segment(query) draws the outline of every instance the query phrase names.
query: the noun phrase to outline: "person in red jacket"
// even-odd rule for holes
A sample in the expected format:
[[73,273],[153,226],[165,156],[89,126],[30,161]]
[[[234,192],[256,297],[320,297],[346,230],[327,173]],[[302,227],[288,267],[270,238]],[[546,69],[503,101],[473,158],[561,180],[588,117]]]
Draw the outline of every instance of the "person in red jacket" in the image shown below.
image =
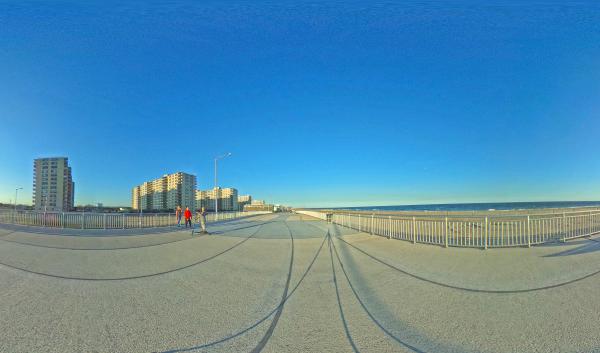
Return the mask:
[[192,213],[187,206],[184,213],[185,221],[185,227],[187,228],[189,223],[190,228],[191,226],[192,228]]

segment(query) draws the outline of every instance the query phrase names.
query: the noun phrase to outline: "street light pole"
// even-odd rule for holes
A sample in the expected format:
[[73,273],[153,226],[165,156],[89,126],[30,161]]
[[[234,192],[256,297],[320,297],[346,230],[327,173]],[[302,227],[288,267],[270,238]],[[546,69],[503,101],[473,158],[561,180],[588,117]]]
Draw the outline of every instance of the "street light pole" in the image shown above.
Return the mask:
[[15,189],[15,201],[13,217],[13,222],[17,221],[16,220],[17,204],[18,193],[18,190],[22,190],[23,188],[21,187],[19,187]]
[[219,156],[214,159],[214,178],[215,186],[214,190],[215,202],[215,221],[219,220],[218,219],[218,180],[217,176],[218,164],[218,160],[221,159],[231,156],[233,154],[230,152],[224,155],[220,156]]

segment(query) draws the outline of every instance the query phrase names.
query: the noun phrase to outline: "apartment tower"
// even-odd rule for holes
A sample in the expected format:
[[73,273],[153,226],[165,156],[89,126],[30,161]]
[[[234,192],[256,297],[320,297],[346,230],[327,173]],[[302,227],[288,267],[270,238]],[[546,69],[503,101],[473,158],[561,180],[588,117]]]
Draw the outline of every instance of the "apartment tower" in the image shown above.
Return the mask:
[[154,210],[173,210],[180,206],[183,208],[188,207],[192,210],[195,209],[195,200],[196,176],[181,172],[166,175],[154,180],[145,182],[137,186],[132,189],[132,209],[148,211]]
[[72,173],[71,168],[68,164],[68,157],[56,157],[54,158],[40,158],[34,160],[33,175],[33,205],[36,210],[53,211],[69,211],[73,209],[74,205],[74,189],[75,185],[72,179]]
[[196,207],[199,208],[204,207],[208,211],[215,211],[215,200],[218,200],[218,207],[219,211],[239,211],[238,200],[238,190],[234,188],[220,188],[218,187],[211,190],[196,190]]

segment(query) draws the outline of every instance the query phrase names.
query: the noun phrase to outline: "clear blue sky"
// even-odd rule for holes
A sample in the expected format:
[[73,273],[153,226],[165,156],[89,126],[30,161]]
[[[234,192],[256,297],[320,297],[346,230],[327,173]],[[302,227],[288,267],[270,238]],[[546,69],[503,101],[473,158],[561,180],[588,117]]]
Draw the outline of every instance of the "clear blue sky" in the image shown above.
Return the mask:
[[269,201],[300,206],[340,206],[461,202],[560,200],[600,200],[600,7],[592,2],[575,5],[472,2],[406,3],[399,5],[352,2],[347,4],[227,2],[169,2],[158,5],[74,2],[0,3],[0,203],[13,199],[15,186],[25,187],[19,198],[31,202],[32,160],[37,157],[63,155],[70,159],[76,184],[76,203],[130,204],[130,187],[168,172],[183,171],[197,174],[200,188],[212,187],[213,156],[229,151],[234,155],[220,165],[221,184]]

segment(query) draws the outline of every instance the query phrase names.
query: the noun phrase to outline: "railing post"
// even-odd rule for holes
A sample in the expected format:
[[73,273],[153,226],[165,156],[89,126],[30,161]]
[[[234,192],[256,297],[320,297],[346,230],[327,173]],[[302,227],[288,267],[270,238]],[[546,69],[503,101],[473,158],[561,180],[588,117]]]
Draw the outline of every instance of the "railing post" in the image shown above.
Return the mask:
[[392,223],[391,216],[389,216],[389,220],[388,227],[389,227],[388,232],[388,239],[391,239],[392,227]]
[[106,215],[104,212],[103,217],[103,229],[106,229]]
[[563,226],[564,230],[563,231],[563,235],[562,242],[566,242],[567,236],[567,232],[565,224],[566,224],[566,215],[567,214],[563,213]]
[[488,217],[485,217],[485,234],[484,249],[488,250],[488,240],[489,234]]
[[413,244],[416,244],[416,217],[413,216],[412,223],[412,228]]
[[61,227],[64,228],[65,228],[64,213],[65,212],[61,212]]
[[82,215],[81,219],[82,217],[81,224],[81,229],[85,229],[85,211],[83,211]]
[[449,218],[445,217],[444,226],[445,245],[446,248],[448,248],[448,219]]
[[125,229],[125,213],[123,213],[122,216],[122,229]]
[[529,249],[531,246],[531,232],[530,221],[530,217],[528,214],[527,219],[527,228],[528,244]]
[[358,231],[361,232],[361,217],[359,213],[358,216]]
[[373,235],[374,221],[374,214],[372,214],[371,221],[371,225],[370,234]]

